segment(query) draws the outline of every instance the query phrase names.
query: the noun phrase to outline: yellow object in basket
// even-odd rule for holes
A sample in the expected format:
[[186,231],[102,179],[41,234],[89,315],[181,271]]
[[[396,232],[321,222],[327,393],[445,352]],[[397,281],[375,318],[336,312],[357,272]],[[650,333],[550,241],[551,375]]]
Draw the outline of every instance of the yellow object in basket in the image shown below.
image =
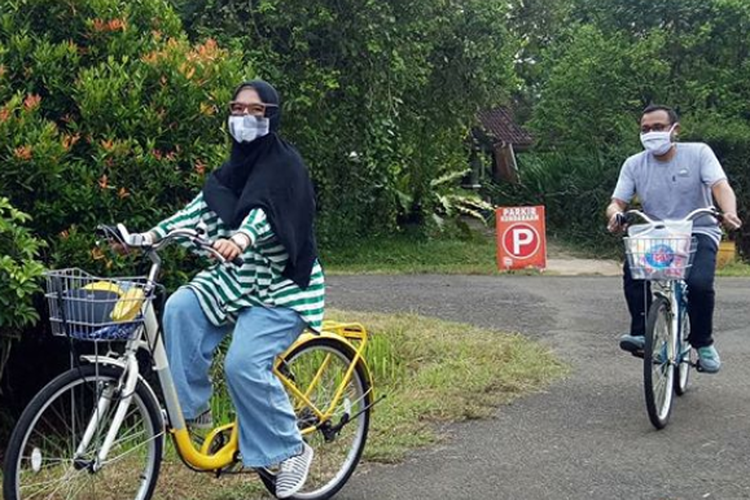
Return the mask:
[[112,282],[106,281],[97,281],[89,284],[83,287],[84,290],[99,291],[110,292],[115,293],[120,297],[123,293],[122,289],[116,284]]
[[134,287],[125,292],[115,306],[111,315],[112,319],[117,322],[124,321],[131,321],[139,314],[142,305],[145,299],[145,296],[141,288]]
[[120,297],[114,306],[110,316],[113,321],[120,322],[132,321],[139,314],[142,305],[145,299],[145,295],[141,288],[135,287],[125,291],[119,286],[112,282],[100,281],[89,284],[82,288],[86,290],[111,292],[116,294]]

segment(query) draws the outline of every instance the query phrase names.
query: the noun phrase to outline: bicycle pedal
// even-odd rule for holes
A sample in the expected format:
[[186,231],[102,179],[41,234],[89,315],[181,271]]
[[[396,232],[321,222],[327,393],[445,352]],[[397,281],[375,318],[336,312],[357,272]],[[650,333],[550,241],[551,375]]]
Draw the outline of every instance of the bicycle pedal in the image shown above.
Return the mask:
[[642,359],[645,357],[644,351],[642,350],[638,350],[634,351],[628,351],[630,352],[632,356]]

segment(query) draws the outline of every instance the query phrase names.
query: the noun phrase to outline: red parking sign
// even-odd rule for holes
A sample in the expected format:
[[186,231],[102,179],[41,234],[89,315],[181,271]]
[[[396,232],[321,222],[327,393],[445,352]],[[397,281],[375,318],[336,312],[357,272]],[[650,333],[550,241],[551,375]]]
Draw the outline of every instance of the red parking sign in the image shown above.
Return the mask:
[[532,267],[542,269],[546,268],[546,243],[544,209],[543,205],[531,207],[501,207],[496,210],[497,248],[497,265],[500,270]]

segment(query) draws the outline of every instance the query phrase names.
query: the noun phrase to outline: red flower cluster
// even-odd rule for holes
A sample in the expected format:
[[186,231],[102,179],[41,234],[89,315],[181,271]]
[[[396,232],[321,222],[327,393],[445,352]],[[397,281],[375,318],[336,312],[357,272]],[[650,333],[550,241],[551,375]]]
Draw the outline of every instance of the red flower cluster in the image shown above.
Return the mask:
[[97,18],[93,20],[93,28],[95,32],[103,33],[104,32],[125,31],[127,24],[126,19],[112,19],[107,21]]

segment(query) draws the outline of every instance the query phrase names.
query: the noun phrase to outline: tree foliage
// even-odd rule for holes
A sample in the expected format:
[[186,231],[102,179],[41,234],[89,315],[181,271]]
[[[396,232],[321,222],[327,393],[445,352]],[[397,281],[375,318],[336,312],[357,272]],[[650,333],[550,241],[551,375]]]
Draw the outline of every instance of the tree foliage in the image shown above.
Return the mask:
[[92,254],[95,224],[125,221],[135,229],[145,230],[190,199],[208,172],[222,161],[228,144],[223,128],[225,106],[232,88],[249,70],[242,58],[219,47],[213,39],[192,46],[184,36],[179,18],[167,4],[159,0],[137,1],[101,0],[70,3],[47,0],[20,0],[2,3],[0,10],[0,163],[0,190],[17,208],[35,216],[30,228],[50,243],[50,253],[44,257],[54,266],[79,266],[96,271],[114,264],[99,253]]
[[503,20],[509,10],[505,2],[472,0],[359,1],[349,0],[263,0],[252,2],[178,0],[177,4],[191,36],[197,39],[210,35],[227,44],[237,44],[257,62],[258,73],[275,83],[286,98],[284,132],[297,144],[312,168],[321,206],[320,235],[324,244],[336,244],[336,238],[377,230],[394,230],[400,223],[422,220],[440,208],[432,179],[466,169],[468,148],[464,141],[477,109],[504,101],[516,83],[511,61],[517,45],[510,39]]
[[[587,185],[586,197],[608,200],[614,186],[618,169],[624,159],[639,150],[637,121],[643,108],[651,102],[674,106],[681,115],[682,139],[708,142],[714,148],[740,198],[740,214],[746,221],[750,216],[750,173],[744,165],[750,145],[750,4],[741,0],[568,0],[563,7],[551,0],[535,0],[530,4],[555,7],[560,19],[534,51],[525,56],[535,64],[534,78],[527,81],[526,93],[533,101],[531,125],[538,140],[539,151],[555,152],[525,159],[527,163],[543,162],[541,170],[554,172],[549,176],[539,176],[537,167],[529,170],[535,181],[545,178],[552,184],[544,184],[535,192],[527,185],[515,190],[504,187],[500,192],[513,198],[530,199],[544,192],[566,192],[561,183]],[[590,230],[583,235],[572,223],[559,222],[569,235],[590,243],[609,241],[602,235],[600,219],[593,219]],[[569,218],[581,220],[592,216],[587,204],[566,204]],[[740,238],[744,254],[750,256],[750,230],[745,229]],[[569,167],[571,163],[588,162],[592,167],[585,170],[586,178],[576,176],[579,169]],[[591,186],[591,177],[600,181],[600,187]]]

